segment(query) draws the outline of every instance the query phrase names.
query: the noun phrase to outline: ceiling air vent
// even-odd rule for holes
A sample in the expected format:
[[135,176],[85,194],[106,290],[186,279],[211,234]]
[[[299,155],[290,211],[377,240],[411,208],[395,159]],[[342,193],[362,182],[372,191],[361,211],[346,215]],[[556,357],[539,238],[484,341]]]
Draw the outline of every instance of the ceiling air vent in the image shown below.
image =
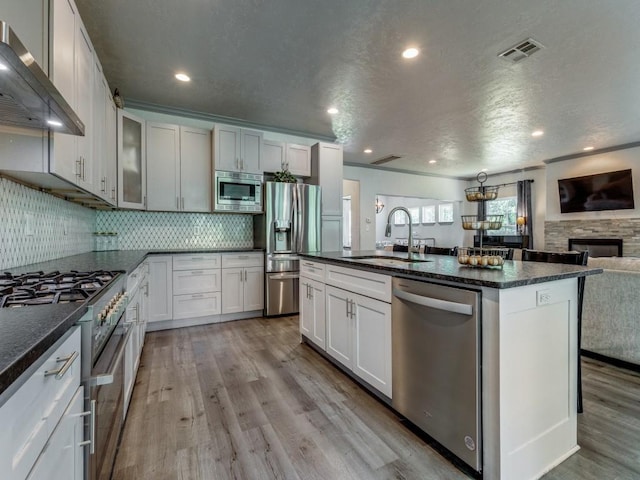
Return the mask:
[[386,156],[372,162],[370,163],[374,165],[379,165],[391,162],[399,159],[403,157],[400,156],[391,154],[391,155]]
[[529,38],[498,54],[498,56],[511,62],[516,63],[527,58],[545,46],[530,38]]

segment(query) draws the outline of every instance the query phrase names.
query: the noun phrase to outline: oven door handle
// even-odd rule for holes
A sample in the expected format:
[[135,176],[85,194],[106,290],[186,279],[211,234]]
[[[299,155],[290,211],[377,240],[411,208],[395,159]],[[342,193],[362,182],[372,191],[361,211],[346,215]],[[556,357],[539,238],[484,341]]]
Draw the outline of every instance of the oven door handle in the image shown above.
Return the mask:
[[110,372],[104,374],[100,374],[90,378],[89,382],[90,386],[95,386],[108,385],[114,382],[115,371],[119,368],[119,364],[124,354],[129,338],[132,333],[133,329],[130,327],[128,327],[121,346],[115,357],[112,368]]

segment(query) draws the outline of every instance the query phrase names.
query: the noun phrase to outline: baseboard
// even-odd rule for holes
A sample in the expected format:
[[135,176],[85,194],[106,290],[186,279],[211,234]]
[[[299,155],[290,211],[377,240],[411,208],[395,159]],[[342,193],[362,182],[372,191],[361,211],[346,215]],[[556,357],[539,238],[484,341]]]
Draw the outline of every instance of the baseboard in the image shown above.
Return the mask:
[[590,351],[581,349],[581,355],[585,357],[591,358],[617,367],[622,368],[636,372],[640,372],[640,365],[630,362]]
[[147,332],[157,331],[203,325],[226,322],[230,321],[253,318],[260,317],[262,316],[262,310],[257,311],[243,312],[228,314],[209,315],[207,316],[181,319],[177,319],[152,322],[147,323]]

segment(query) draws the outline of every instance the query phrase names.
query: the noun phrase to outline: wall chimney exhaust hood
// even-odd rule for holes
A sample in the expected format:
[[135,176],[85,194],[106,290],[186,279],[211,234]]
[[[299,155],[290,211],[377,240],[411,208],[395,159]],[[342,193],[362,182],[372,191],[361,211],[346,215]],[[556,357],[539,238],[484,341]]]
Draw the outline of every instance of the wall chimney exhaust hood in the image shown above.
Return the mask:
[[44,130],[49,129],[63,133],[84,136],[84,124],[63,97],[29,52],[16,36],[14,32],[6,22],[0,21],[0,124]]

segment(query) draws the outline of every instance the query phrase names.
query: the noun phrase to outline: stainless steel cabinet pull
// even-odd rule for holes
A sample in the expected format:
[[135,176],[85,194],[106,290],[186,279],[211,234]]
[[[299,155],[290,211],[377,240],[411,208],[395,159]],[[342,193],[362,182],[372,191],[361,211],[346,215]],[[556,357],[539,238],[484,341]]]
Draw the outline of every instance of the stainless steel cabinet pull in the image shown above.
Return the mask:
[[76,175],[78,178],[82,178],[82,170],[81,164],[82,162],[81,157],[76,160]]
[[354,300],[351,300],[351,318],[355,318],[356,315],[355,302]]
[[101,191],[102,193],[106,193],[106,177],[103,177],[101,180]]
[[350,303],[349,299],[346,299],[346,317],[349,318],[350,318],[350,314],[349,309]]
[[248,272],[246,269],[244,272],[245,279],[245,283],[248,279]]
[[199,270],[197,271],[192,271],[191,274],[194,275],[201,275],[205,272],[203,270]]
[[115,200],[115,187],[113,187],[112,190],[111,199],[114,200]]
[[191,260],[204,260],[204,257],[191,257]]
[[90,419],[90,439],[91,443],[90,450],[90,454],[95,454],[95,441],[96,407],[96,400],[91,400],[90,405],[91,416]]
[[54,375],[56,379],[60,379],[64,376],[71,366],[77,357],[78,357],[79,353],[74,351],[72,354],[66,357],[59,357],[55,360],[58,362],[65,362],[62,367],[56,370],[48,370],[44,372],[44,376],[46,377]]
[[85,168],[85,159],[86,158],[82,157],[82,178],[85,182],[86,181]]

